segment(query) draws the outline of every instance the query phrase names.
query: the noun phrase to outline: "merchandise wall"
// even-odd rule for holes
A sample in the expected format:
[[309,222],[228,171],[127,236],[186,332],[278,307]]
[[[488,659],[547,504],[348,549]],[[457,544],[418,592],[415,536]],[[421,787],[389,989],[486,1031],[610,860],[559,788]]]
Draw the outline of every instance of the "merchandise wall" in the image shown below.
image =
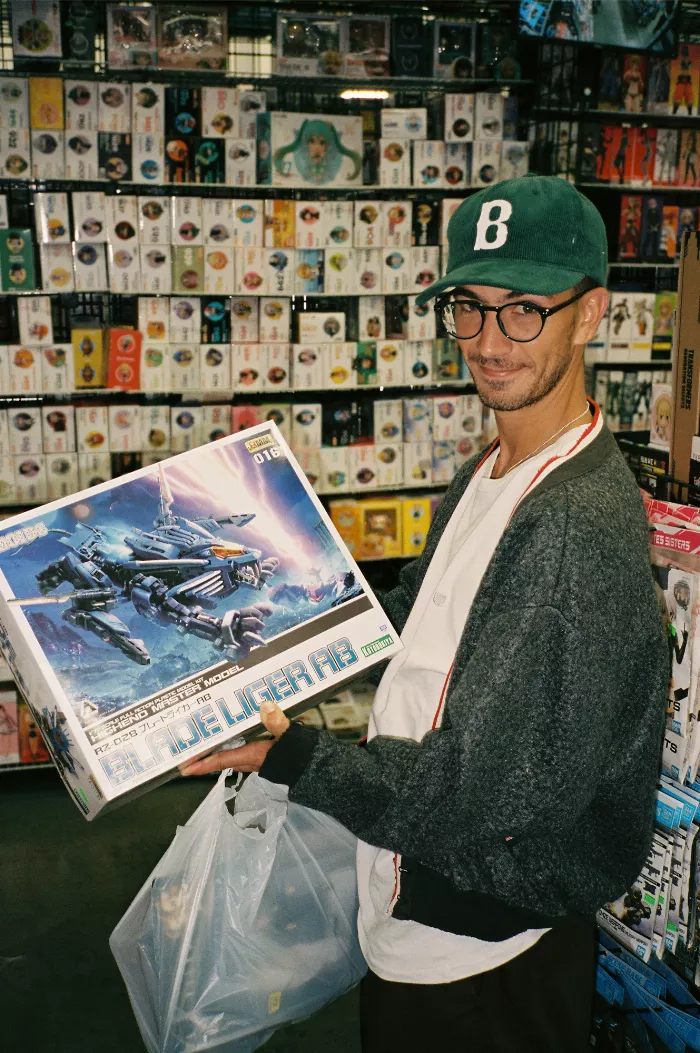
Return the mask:
[[[586,350],[587,383],[643,487],[660,500],[669,496],[674,314],[684,234],[697,229],[700,197],[700,7],[689,2],[657,33],[658,49],[639,51],[554,38],[578,33],[574,4],[553,33],[547,33],[541,4],[506,2],[417,5],[335,3],[297,3],[293,11],[263,4],[85,4],[0,1],[0,518],[71,494],[266,421],[275,421],[342,538],[378,592],[392,587],[404,562],[420,554],[436,507],[457,470],[495,435],[493,416],[483,407],[455,341],[448,337],[432,306],[416,307],[416,296],[447,270],[449,218],[468,194],[529,171],[571,181],[598,206],[608,231],[610,309]],[[635,887],[600,915],[606,933],[599,979],[599,1034],[615,1023],[615,1007],[661,1015],[695,1003],[686,981],[696,981],[693,832],[700,812],[695,715],[689,710],[685,723],[687,773],[665,762],[653,859]],[[0,684],[0,770],[50,763],[36,721],[8,678]],[[306,724],[357,739],[366,727],[373,689],[359,683],[300,717]],[[643,959],[642,987],[659,1005],[640,996],[624,955]],[[56,640],[79,669],[82,653],[74,635]],[[671,1024],[654,1030],[674,1050]],[[640,1044],[647,1026],[634,1022]]]

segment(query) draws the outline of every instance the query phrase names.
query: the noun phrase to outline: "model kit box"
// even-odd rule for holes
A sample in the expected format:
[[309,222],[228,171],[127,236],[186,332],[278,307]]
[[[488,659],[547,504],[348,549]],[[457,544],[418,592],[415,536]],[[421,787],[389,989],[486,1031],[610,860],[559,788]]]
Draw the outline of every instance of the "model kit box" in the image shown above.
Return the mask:
[[[292,712],[306,708],[325,692],[399,650],[396,635],[274,425],[267,423],[161,464],[3,522],[0,537],[0,644],[71,795],[87,818],[169,776],[186,759],[197,757],[230,738],[259,729],[259,704],[270,697]],[[176,574],[154,571],[125,601],[121,579],[129,560],[150,559],[155,552],[178,567]],[[165,576],[191,611],[187,618],[153,617]],[[221,477],[235,479],[236,508],[222,498]],[[163,556],[163,537],[177,526],[178,546]],[[196,546],[198,568],[183,565]],[[255,623],[239,611],[257,605]],[[100,579],[88,580],[96,561],[101,565]],[[210,600],[213,575],[221,582]]]
[[340,74],[343,64],[340,20],[332,17],[304,16],[285,12],[278,15],[277,24],[277,43],[275,72],[282,75],[305,76],[312,77],[316,75],[330,76]]

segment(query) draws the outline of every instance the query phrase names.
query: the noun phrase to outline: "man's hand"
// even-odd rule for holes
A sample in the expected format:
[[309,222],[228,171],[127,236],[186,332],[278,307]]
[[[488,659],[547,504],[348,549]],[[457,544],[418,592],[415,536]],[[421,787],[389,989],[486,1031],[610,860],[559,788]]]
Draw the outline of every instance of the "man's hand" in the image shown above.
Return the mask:
[[263,725],[273,736],[272,740],[255,741],[233,750],[220,751],[198,761],[193,761],[179,768],[182,775],[200,775],[223,771],[229,768],[239,772],[249,773],[259,771],[270,749],[291,724],[281,709],[272,702],[263,702],[260,708],[260,715]]

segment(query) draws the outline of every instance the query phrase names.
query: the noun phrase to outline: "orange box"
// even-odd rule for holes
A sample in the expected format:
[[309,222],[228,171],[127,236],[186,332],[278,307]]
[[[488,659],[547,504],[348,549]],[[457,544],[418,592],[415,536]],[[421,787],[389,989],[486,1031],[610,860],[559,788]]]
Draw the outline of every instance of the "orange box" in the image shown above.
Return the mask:
[[30,125],[32,129],[63,130],[64,126],[63,82],[60,78],[40,77],[29,77]]
[[402,503],[400,498],[388,498],[386,499],[368,499],[360,502],[361,515],[360,520],[360,540],[359,559],[395,558],[402,555]]
[[352,499],[331,501],[328,505],[332,521],[353,557],[358,558],[360,553],[361,533],[362,529],[361,508],[361,503]]
[[122,390],[135,391],[140,390],[140,369],[142,336],[141,332],[129,329],[119,328],[111,328],[109,335],[109,347],[107,384],[109,388],[117,388]]

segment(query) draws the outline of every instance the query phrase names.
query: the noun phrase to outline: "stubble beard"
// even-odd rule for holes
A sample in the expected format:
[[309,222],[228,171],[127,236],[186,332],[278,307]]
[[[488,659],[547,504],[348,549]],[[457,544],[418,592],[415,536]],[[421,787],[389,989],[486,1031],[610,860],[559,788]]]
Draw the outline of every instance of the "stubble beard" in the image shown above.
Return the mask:
[[565,350],[540,377],[533,389],[526,393],[512,394],[507,393],[508,381],[494,382],[483,392],[474,377],[474,382],[483,406],[493,410],[503,412],[516,411],[534,405],[546,397],[556,388],[568,371],[574,357],[575,349],[571,341],[572,331],[567,336]]

